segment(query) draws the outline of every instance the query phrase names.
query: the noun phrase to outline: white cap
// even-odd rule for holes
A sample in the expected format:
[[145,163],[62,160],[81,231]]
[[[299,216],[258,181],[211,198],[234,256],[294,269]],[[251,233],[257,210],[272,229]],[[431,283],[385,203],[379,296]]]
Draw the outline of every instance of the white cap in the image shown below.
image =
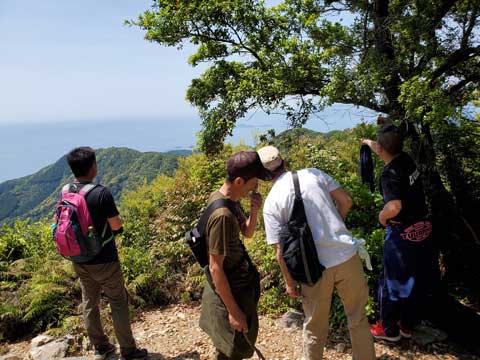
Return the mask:
[[279,168],[283,162],[282,156],[281,158],[279,151],[276,147],[270,145],[260,148],[257,152],[264,167],[268,170],[273,172]]

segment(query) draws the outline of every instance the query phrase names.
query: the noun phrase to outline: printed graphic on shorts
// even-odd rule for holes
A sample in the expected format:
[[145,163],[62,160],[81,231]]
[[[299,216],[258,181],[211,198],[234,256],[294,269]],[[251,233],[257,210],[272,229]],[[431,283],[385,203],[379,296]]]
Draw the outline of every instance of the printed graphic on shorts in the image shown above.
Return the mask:
[[413,173],[409,175],[409,180],[410,186],[412,186],[418,178],[420,175],[419,171],[418,170],[417,168]]
[[416,223],[405,229],[403,233],[400,234],[403,239],[415,242],[419,242],[424,240],[431,234],[432,230],[432,224],[428,221],[421,221]]

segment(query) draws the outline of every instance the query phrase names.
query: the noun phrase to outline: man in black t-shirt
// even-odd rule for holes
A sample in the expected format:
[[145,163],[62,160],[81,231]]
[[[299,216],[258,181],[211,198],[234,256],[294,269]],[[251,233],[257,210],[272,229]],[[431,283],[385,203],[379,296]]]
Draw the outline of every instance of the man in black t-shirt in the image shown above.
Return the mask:
[[[81,285],[85,325],[89,338],[95,349],[95,359],[104,359],[115,351],[115,347],[104,333],[100,318],[99,305],[100,296],[102,289],[110,304],[112,320],[116,336],[120,346],[120,351],[123,359],[147,359],[147,350],[137,348],[131,331],[128,301],[114,236],[122,232],[122,221],[120,217],[112,195],[108,189],[101,185],[97,185],[88,192],[85,198],[95,231],[102,235],[102,239],[107,242],[97,256],[87,262],[81,263],[73,263],[74,270],[79,277]],[[97,166],[94,150],[89,147],[80,147],[71,151],[67,156],[67,161],[75,177],[75,181],[70,186],[70,191],[77,192],[84,186],[91,183],[97,174]]]
[[435,282],[438,271],[437,257],[432,245],[432,224],[427,218],[428,212],[419,172],[414,162],[403,150],[403,139],[396,125],[389,124],[380,130],[376,142],[368,139],[362,140],[362,144],[370,146],[379,156],[385,164],[381,174],[379,187],[385,204],[379,215],[379,222],[388,229],[385,238],[382,263],[383,269],[379,277],[378,299],[380,316],[380,320],[371,326],[372,335],[376,338],[391,341],[399,341],[402,336],[407,338],[411,337],[411,328],[419,322],[422,308],[426,303],[426,297]]

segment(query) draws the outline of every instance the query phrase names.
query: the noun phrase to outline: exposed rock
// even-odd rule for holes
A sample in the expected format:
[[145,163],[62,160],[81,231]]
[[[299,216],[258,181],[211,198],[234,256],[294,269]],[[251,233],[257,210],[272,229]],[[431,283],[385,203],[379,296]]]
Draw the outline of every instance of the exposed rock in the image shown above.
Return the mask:
[[413,330],[412,340],[416,343],[420,345],[424,346],[431,343],[444,341],[448,337],[446,333],[438,329],[432,327],[425,324],[421,324],[416,326]]
[[289,311],[282,316],[281,321],[281,325],[286,328],[296,328],[301,329],[303,326],[304,314],[301,312],[294,310],[290,311]]
[[0,356],[0,360],[22,360],[22,357],[18,356],[20,355],[12,354],[5,354],[7,355],[2,355]]
[[344,353],[345,351],[346,346],[345,343],[341,342],[343,343],[338,343],[335,347],[336,351],[339,353]]
[[40,346],[32,346],[29,353],[31,360],[50,360],[57,359],[65,357],[69,346],[68,341],[64,339],[60,340],[56,340]]
[[31,347],[38,347],[48,343],[54,340],[54,338],[50,336],[46,335],[40,335],[31,340]]
[[73,335],[68,334],[68,335],[64,336],[66,337],[64,338],[68,345],[73,345],[77,343],[77,340],[75,336]]

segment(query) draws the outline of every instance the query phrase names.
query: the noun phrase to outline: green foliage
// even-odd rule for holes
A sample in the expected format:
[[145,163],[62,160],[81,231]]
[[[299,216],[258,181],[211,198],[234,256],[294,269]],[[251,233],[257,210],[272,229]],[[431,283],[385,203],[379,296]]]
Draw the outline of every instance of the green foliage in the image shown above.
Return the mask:
[[[117,239],[122,268],[128,290],[136,307],[145,307],[200,300],[205,277],[184,241],[184,233],[195,225],[206,205],[209,195],[223,183],[225,176],[225,161],[234,152],[243,147],[225,146],[220,154],[214,159],[202,154],[195,154],[179,159],[178,168],[172,177],[161,175],[149,183],[146,179],[134,190],[124,191],[120,205],[121,213],[124,219],[124,234]],[[80,300],[80,288],[69,262],[56,255],[48,222],[17,221],[10,226],[0,226],[0,339],[20,337],[27,330],[82,331],[75,309]],[[350,192],[355,203],[346,220],[348,227],[356,238],[364,238],[372,260],[373,272],[366,272],[371,293],[367,308],[368,316],[374,316],[376,309],[374,300],[380,269],[385,230],[378,225],[377,216],[383,204],[378,193],[372,194],[367,186],[361,184],[358,173],[359,144],[362,137],[374,137],[376,128],[362,123],[354,129],[323,134],[302,130],[290,131],[272,139],[263,139],[281,148],[291,170],[309,167],[316,167],[328,173]],[[286,294],[284,281],[272,247],[266,244],[262,218],[260,217],[255,235],[244,243],[260,272],[262,293],[259,306],[259,312],[278,315],[291,308],[300,309],[300,299],[291,299]],[[340,299],[335,295],[332,301],[331,322],[334,327],[344,327],[346,321]],[[258,190],[265,199],[272,185],[261,181]],[[466,162],[464,168],[475,172],[477,164]],[[381,167],[380,162],[376,160],[375,171],[377,178]],[[459,130],[459,139],[466,135]],[[245,209],[249,203],[242,200]]]
[[[207,154],[220,153],[226,136],[231,134],[238,120],[259,109],[268,114],[283,114],[292,127],[300,127],[326,107],[336,103],[368,108],[401,126],[409,138],[407,146],[421,172],[432,217],[437,224],[445,228],[440,231],[440,250],[457,256],[447,256],[446,268],[456,273],[454,284],[470,279],[470,289],[475,290],[479,279],[471,275],[480,273],[479,264],[473,254],[480,230],[475,214],[480,211],[480,174],[479,120],[470,113],[472,100],[478,100],[478,86],[480,78],[480,45],[479,40],[480,4],[479,0],[453,1],[400,1],[396,0],[371,2],[347,1],[284,0],[273,5],[269,1],[241,0],[184,1],[156,0],[151,8],[129,23],[143,29],[147,40],[165,46],[181,47],[189,42],[197,47],[189,60],[192,66],[205,65],[204,73],[192,80],[185,96],[198,110],[203,122],[200,147]],[[358,178],[351,166],[355,153],[343,149],[359,143],[342,142],[326,145],[329,139],[325,138],[309,148],[292,151],[292,163],[310,162],[331,173],[344,184],[358,184]],[[375,226],[378,199],[356,185],[345,185],[361,201],[346,222],[350,227]],[[293,139],[297,136],[293,131],[287,138]],[[460,247],[452,238],[463,241]],[[295,147],[291,141],[285,148]]]
[[[149,183],[145,180],[137,189],[123,192],[120,208],[124,223],[124,233],[117,241],[125,281],[135,306],[142,307],[200,300],[204,282],[203,272],[195,261],[183,238],[185,231],[193,227],[206,205],[209,194],[223,183],[225,176],[225,161],[232,153],[242,148],[226,146],[215,160],[200,153],[179,159],[178,168],[173,177],[161,175]],[[0,297],[1,337],[15,338],[26,328],[59,332],[74,329],[81,330],[75,308],[80,300],[80,289],[69,262],[56,255],[48,222],[17,221],[14,225],[0,227]],[[316,167],[327,172],[349,190],[356,202],[346,222],[356,237],[365,237],[375,270],[367,275],[373,296],[380,268],[384,231],[377,226],[377,215],[382,203],[378,195],[372,195],[367,187],[361,184],[358,175],[358,151],[360,138],[369,136],[375,131],[374,127],[363,124],[352,130],[322,134],[301,130],[290,131],[270,140],[282,149],[292,169]],[[254,238],[246,240],[246,246],[252,259],[260,271],[262,293],[259,306],[260,312],[278,315],[291,308],[301,309],[300,299],[290,299],[285,291],[285,284],[272,247],[266,244],[261,216]],[[331,317],[333,326],[342,326],[346,323],[343,308],[337,296],[333,298]],[[265,199],[271,187],[271,183],[261,182],[258,190]],[[370,299],[367,309],[372,316],[375,310],[374,302]],[[381,165],[377,164],[377,174]]]
[[2,250],[2,265],[0,269],[0,319],[2,319],[0,327],[0,339],[14,339],[25,334],[27,330],[34,333],[58,325],[65,317],[74,314],[75,298],[79,297],[79,287],[74,282],[74,274],[70,263],[56,255],[51,236],[50,225],[41,222],[31,223],[27,221],[18,221],[10,228],[4,224],[0,233],[0,246]]
[[189,62],[193,67],[206,62],[209,66],[199,78],[193,79],[187,91],[187,98],[198,110],[203,120],[201,149],[212,153],[220,151],[225,137],[231,133],[237,121],[253,109],[262,109],[268,113],[282,111],[293,126],[303,125],[311,115],[336,102],[362,106],[420,126],[432,123],[445,123],[450,117],[458,115],[466,104],[472,100],[472,92],[480,77],[478,34],[480,7],[478,1],[470,0],[458,4],[441,2],[390,1],[378,6],[356,2],[334,2],[285,0],[274,6],[268,6],[268,2],[251,0],[211,1],[186,1],[154,0],[155,5],[129,24],[138,26],[146,31],[145,38],[160,45],[181,47],[188,42],[197,45],[196,52],[190,56]]
[[7,264],[19,259],[28,258],[34,255],[45,256],[54,249],[54,244],[51,237],[51,227],[41,222],[38,222],[30,224],[29,220],[22,221],[18,220],[12,226],[2,225],[0,228],[0,262]]
[[158,209],[164,205],[165,201],[165,197],[163,189],[173,184],[173,179],[160,174],[150,185],[145,182],[134,191],[125,191],[122,200],[120,210],[123,217],[127,220],[124,225],[125,233],[123,237],[123,246],[147,246],[151,241],[155,233],[154,223],[151,221],[156,217]]
[[[150,185],[145,185],[137,190],[126,194],[122,202],[122,211],[125,215],[125,231],[122,243],[122,251],[125,261],[132,261],[132,266],[124,264],[128,276],[132,281],[131,288],[135,291],[139,304],[166,303],[174,301],[187,301],[200,298],[203,276],[184,240],[184,233],[195,225],[207,202],[209,194],[220,186],[225,177],[225,161],[234,149],[230,147],[226,147],[223,153],[217,159],[209,159],[205,155],[195,154],[180,160],[174,179],[159,177]],[[136,264],[138,259],[150,265]],[[149,250],[147,255],[143,252],[147,247]],[[153,295],[149,289],[156,289]],[[153,302],[149,299],[152,295],[155,300]]]
[[[194,226],[206,204],[209,194],[220,186],[224,179],[224,163],[228,156],[237,149],[226,146],[218,158],[212,159],[198,153],[181,160],[174,178],[170,179],[160,177],[149,185],[145,185],[123,197],[122,208],[126,221],[121,253],[126,278],[137,305],[145,306],[170,302],[186,302],[200,299],[204,279],[202,271],[195,262],[183,239],[184,232]],[[376,132],[375,127],[363,124],[354,129],[342,132],[333,132],[325,135],[302,131],[290,132],[270,140],[285,151],[291,170],[306,167],[317,167],[329,173],[351,192],[355,205],[346,221],[356,237],[365,237],[375,270],[367,275],[374,296],[380,266],[384,231],[378,227],[377,216],[381,206],[381,199],[378,194],[371,194],[367,186],[361,185],[358,173],[358,150],[361,137],[369,137]],[[272,247],[266,244],[261,216],[257,230],[253,238],[246,241],[246,246],[254,262],[260,268],[262,293],[259,308],[262,313],[279,314],[290,308],[300,308],[300,301],[291,299],[286,295],[284,282]],[[346,323],[340,299],[334,298],[331,318],[335,326],[341,326]],[[270,183],[260,182],[259,191],[265,198],[270,188]],[[368,309],[370,316],[375,312],[374,302],[370,299]],[[377,163],[376,173],[380,170],[381,164]]]

